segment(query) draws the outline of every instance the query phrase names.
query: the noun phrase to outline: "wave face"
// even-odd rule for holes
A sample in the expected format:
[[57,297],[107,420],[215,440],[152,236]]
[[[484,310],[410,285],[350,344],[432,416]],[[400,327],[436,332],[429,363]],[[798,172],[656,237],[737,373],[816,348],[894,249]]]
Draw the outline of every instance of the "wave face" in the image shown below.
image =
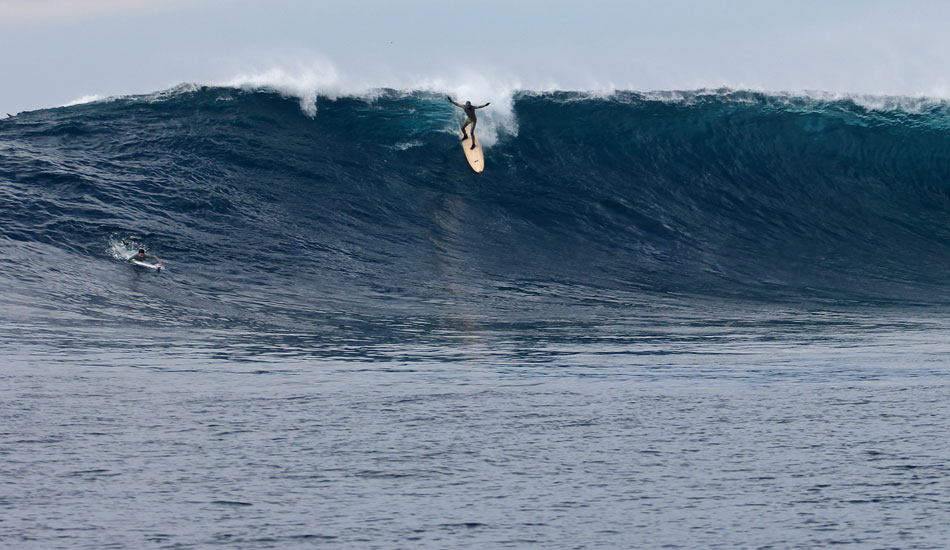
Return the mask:
[[[602,97],[570,92],[515,95],[510,113],[487,111],[478,124],[487,146],[485,173],[476,175],[467,167],[455,133],[459,113],[437,93],[383,90],[371,97],[318,98],[313,117],[297,101],[274,92],[204,87],[26,113],[0,123],[0,276],[8,308],[46,308],[88,319],[148,319],[190,325],[297,326],[304,321],[360,323],[363,315],[437,315],[447,309],[487,318],[573,317],[586,308],[623,307],[666,300],[743,301],[761,303],[946,304],[950,295],[950,110],[945,104],[907,101],[875,109],[851,99],[812,98],[734,91],[657,94],[617,93]],[[143,274],[122,262],[115,241],[125,240],[165,260],[165,272]]]

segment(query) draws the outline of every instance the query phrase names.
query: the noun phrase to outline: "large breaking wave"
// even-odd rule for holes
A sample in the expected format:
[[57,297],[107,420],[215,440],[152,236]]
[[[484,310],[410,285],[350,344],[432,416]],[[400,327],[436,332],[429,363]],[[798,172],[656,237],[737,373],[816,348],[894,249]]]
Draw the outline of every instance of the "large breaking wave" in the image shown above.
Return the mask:
[[[950,109],[945,103],[903,98],[845,98],[732,91],[591,94],[574,92],[516,93],[478,122],[487,148],[485,173],[475,175],[465,163],[456,134],[459,113],[438,92],[379,90],[361,96],[313,97],[302,102],[274,91],[194,86],[146,96],[113,99],[21,114],[0,124],[0,276],[8,308],[45,307],[97,319],[140,317],[185,324],[278,324],[351,315],[350,323],[367,311],[436,313],[445,307],[501,318],[557,302],[561,317],[585,307],[624,307],[660,299],[800,303],[945,304],[950,296]],[[166,261],[167,272],[141,274],[115,258],[109,242],[132,238]]]

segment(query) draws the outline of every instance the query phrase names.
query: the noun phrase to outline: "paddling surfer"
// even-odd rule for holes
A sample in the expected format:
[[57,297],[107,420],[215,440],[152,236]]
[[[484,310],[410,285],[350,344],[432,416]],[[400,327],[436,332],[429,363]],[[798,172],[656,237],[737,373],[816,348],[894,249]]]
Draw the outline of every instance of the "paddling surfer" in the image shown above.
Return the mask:
[[140,248],[137,254],[129,260],[135,260],[141,262],[152,263],[158,265],[162,265],[163,262],[154,256],[150,255],[147,255],[144,249]]
[[452,100],[450,96],[446,96],[449,101],[456,106],[464,110],[466,115],[466,119],[462,125],[461,129],[463,133],[462,141],[468,138],[466,131],[466,127],[471,124],[472,145],[471,145],[470,149],[475,149],[474,133],[477,120],[475,112],[476,109],[480,109],[488,106],[491,102],[478,106],[474,106],[469,100],[463,105]]

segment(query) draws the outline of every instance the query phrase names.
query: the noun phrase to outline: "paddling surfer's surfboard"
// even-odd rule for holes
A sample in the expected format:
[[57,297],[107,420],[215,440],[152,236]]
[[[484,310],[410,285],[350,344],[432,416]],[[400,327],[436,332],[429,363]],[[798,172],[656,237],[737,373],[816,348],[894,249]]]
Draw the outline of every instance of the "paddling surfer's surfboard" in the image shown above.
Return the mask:
[[153,269],[157,271],[161,271],[165,265],[162,263],[156,263],[144,262],[136,259],[132,259],[128,261],[137,266]]

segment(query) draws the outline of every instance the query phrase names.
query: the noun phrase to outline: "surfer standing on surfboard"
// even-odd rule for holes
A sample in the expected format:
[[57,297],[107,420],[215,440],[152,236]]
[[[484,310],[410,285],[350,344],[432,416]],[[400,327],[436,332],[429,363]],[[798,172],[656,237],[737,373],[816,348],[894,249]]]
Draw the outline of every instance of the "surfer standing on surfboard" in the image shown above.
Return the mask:
[[465,105],[462,105],[452,100],[450,96],[446,96],[448,100],[456,106],[463,109],[466,115],[466,119],[461,128],[463,135],[462,141],[468,138],[466,131],[466,126],[471,125],[472,144],[470,149],[475,149],[474,133],[477,119],[475,112],[476,109],[480,109],[489,106],[490,102],[480,106],[473,106],[470,101],[466,101]]

